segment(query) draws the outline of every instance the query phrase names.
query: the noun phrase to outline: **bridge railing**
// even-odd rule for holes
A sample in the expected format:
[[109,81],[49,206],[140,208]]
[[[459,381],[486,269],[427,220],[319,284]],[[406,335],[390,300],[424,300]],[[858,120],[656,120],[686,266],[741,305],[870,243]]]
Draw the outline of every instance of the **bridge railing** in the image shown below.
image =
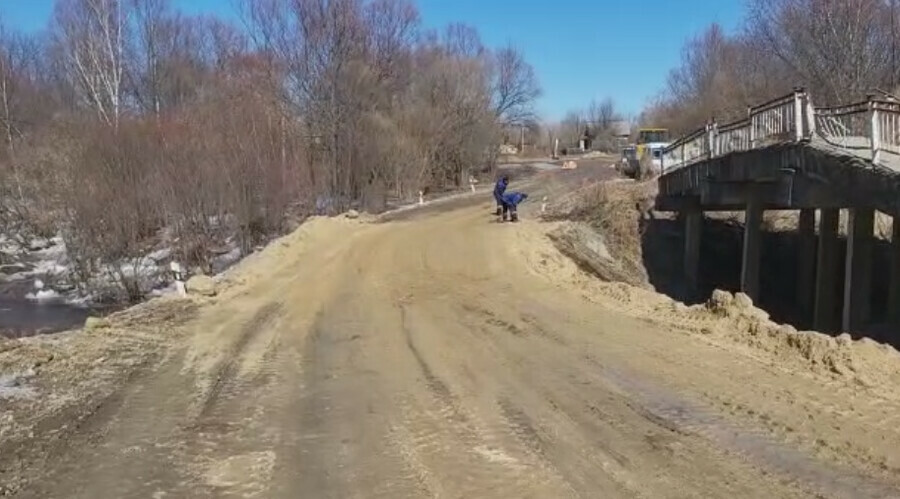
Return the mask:
[[826,107],[819,107],[815,109],[815,124],[818,137],[830,145],[847,150],[863,152],[873,150],[871,128],[873,122],[869,100],[846,105]]
[[717,132],[715,136],[715,147],[714,151],[716,156],[747,150],[751,148],[751,120],[748,118],[717,127]]
[[847,105],[815,108],[816,136],[829,144],[853,154],[867,158],[877,163],[881,163],[888,159],[887,155],[900,156],[900,103],[889,100],[880,100],[870,96],[867,100]]
[[666,148],[663,152],[662,157],[662,161],[664,165],[672,164],[677,165],[688,164],[703,159],[708,158],[710,154],[710,133],[709,124],[681,138]]
[[792,93],[749,108],[747,118],[720,126],[713,120],[705,126],[678,139],[663,151],[662,169],[664,173],[705,159],[767,146],[777,143],[819,140],[846,153],[858,156],[900,170],[900,101],[884,100],[869,96],[867,100],[845,105],[813,108],[808,92],[798,87]]
[[885,155],[900,156],[900,104],[896,101],[882,101],[870,101],[872,117],[872,149],[874,162],[880,162],[886,159]]
[[662,156],[662,168],[663,172],[716,156],[747,150],[776,142],[800,140],[808,135],[807,117],[809,99],[804,89],[797,89],[792,93],[753,107],[748,108],[748,118],[720,126],[713,120],[704,127],[686,135],[673,143],[664,150]]

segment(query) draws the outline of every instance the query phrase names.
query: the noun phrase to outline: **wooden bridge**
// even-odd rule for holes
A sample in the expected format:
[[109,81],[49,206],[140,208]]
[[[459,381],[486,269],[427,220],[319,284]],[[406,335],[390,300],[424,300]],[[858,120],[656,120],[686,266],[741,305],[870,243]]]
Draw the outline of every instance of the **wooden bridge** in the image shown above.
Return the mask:
[[[713,121],[672,143],[663,153],[657,209],[680,212],[685,225],[684,271],[687,282],[696,288],[700,264],[700,248],[704,211],[745,211],[745,217],[740,288],[755,300],[759,298],[761,223],[764,210],[799,210],[799,240],[797,274],[797,304],[815,328],[822,331],[855,331],[871,322],[872,271],[891,272],[886,318],[900,325],[900,210],[900,102],[870,98],[865,101],[837,107],[814,107],[810,94],[797,88],[792,94],[749,108],[746,119],[721,125]],[[894,217],[891,269],[873,269],[872,254],[876,210]],[[847,210],[849,220],[845,262],[840,262],[841,248],[838,233],[840,210]]]

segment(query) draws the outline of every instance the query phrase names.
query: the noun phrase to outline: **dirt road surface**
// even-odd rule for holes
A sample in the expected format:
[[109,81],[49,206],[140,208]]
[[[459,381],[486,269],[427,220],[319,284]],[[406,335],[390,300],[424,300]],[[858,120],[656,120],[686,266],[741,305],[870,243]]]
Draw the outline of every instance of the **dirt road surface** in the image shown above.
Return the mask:
[[493,223],[484,197],[384,222],[318,218],[240,266],[227,289],[201,309],[159,361],[140,369],[47,453],[25,466],[16,497],[129,497],[440,498],[677,497],[898,497],[898,398],[874,395],[780,366],[759,355],[660,326],[592,296],[577,268],[553,250],[540,223],[529,219],[517,225]]

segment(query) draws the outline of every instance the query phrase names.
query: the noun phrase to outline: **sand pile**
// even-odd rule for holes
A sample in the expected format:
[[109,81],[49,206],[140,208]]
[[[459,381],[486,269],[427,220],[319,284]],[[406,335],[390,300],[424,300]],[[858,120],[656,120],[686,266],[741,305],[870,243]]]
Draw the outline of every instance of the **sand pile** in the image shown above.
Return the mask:
[[689,307],[678,304],[657,307],[657,311],[666,315],[670,321],[701,333],[726,338],[768,353],[780,362],[800,364],[817,373],[852,380],[864,386],[891,385],[900,382],[900,354],[893,348],[866,338],[854,340],[847,334],[835,337],[812,331],[798,331],[791,326],[777,324],[770,320],[766,312],[754,306],[752,300],[743,293],[732,294],[726,291],[716,290],[706,304]]

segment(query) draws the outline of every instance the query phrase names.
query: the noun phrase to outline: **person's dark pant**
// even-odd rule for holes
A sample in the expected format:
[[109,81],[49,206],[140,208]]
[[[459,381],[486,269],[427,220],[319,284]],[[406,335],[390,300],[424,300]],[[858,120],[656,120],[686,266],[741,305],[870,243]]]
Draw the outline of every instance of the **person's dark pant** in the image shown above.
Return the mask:
[[497,204],[496,209],[496,216],[501,216],[502,210],[504,204],[502,200],[495,193],[495,199]]
[[508,219],[513,222],[518,222],[517,210],[517,206],[513,204],[503,203],[502,208],[502,219],[505,223]]

